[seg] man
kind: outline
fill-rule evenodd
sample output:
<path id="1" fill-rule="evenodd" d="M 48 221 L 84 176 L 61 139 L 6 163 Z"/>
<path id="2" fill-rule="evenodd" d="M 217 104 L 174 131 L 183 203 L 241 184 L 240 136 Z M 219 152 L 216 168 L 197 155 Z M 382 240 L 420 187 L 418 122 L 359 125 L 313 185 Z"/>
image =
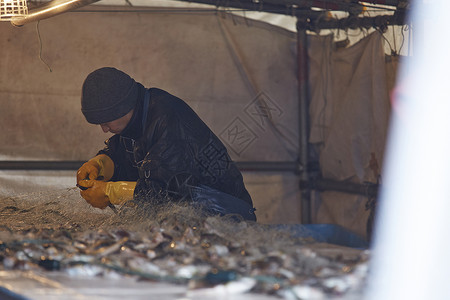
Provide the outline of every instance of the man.
<path id="1" fill-rule="evenodd" d="M 248 220 L 256 221 L 252 200 L 244 185 L 242 175 L 228 154 L 226 148 L 194 111 L 182 100 L 162 90 L 155 88 L 147 89 L 124 72 L 110 67 L 105 67 L 94 71 L 88 75 L 83 84 L 82 90 L 81 109 L 87 121 L 93 124 L 99 124 L 105 133 L 110 132 L 115 134 L 105 142 L 106 147 L 81 167 L 77 173 L 77 185 L 82 188 L 81 195 L 92 206 L 103 209 L 109 205 L 121 205 L 130 200 L 136 203 L 153 207 L 172 201 L 177 202 L 187 202 L 199 207 L 208 214 L 216 215 L 237 214 Z"/>

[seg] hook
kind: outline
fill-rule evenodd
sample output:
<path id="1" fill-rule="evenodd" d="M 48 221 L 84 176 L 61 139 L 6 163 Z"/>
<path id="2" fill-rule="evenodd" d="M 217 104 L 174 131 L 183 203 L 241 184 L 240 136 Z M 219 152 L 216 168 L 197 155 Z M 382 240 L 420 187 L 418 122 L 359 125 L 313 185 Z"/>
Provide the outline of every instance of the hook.
<path id="1" fill-rule="evenodd" d="M 391 55 L 395 56 L 397 55 L 391 44 L 387 38 L 385 37 L 384 33 L 380 28 L 376 28 L 377 31 L 381 34 L 383 38 L 387 43 L 391 51 Z"/>
<path id="2" fill-rule="evenodd" d="M 402 41 L 400 46 L 399 53 L 400 54 L 401 54 L 401 50 L 402 50 L 404 45 L 405 39 L 404 31 L 409 30 L 409 28 L 407 24 L 404 24 L 401 28 Z"/>

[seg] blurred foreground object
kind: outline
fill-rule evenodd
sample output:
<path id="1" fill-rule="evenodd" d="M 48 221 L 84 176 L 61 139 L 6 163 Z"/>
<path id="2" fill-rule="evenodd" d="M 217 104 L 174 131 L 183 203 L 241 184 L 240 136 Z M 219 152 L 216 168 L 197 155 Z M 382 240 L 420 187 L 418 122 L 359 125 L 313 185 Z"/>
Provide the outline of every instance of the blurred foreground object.
<path id="1" fill-rule="evenodd" d="M 450 263 L 448 256 L 450 245 L 443 230 L 450 227 L 448 215 L 450 190 L 450 139 L 450 102 L 448 98 L 448 78 L 450 42 L 445 36 L 449 30 L 446 13 L 450 7 L 450 1 L 429 1 L 421 0 L 414 3 L 412 19 L 415 29 L 415 44 L 414 55 L 402 70 L 394 105 L 393 120 L 388 143 L 384 178 L 375 230 L 373 256 L 371 263 L 371 276 L 365 299 L 450 299 L 450 288 L 447 282 L 450 277 Z"/>

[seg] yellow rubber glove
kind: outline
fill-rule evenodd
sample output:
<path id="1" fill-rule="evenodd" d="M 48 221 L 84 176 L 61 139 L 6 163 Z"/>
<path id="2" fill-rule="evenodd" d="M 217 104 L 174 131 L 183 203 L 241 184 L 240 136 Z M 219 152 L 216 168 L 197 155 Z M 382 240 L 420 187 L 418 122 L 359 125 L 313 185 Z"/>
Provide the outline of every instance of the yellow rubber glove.
<path id="1" fill-rule="evenodd" d="M 133 197 L 134 190 L 136 186 L 136 182 L 119 181 L 117 182 L 107 182 L 95 180 L 81 180 L 79 185 L 88 189 L 80 191 L 81 196 L 89 203 L 93 206 L 99 208 L 103 209 L 107 207 L 109 203 L 116 205 L 122 204 L 134 198 Z"/>
<path id="2" fill-rule="evenodd" d="M 78 185 L 87 189 L 79 191 L 81 195 L 88 203 L 97 208 L 103 209 L 107 207 L 110 201 L 106 194 L 106 187 L 108 182 L 93 180 L 81 180 Z"/>
<path id="3" fill-rule="evenodd" d="M 111 158 L 104 154 L 100 154 L 91 159 L 82 165 L 77 172 L 77 184 L 80 184 L 81 181 L 86 179 L 95 180 L 102 178 L 103 181 L 108 181 L 113 176 L 114 172 L 114 163 Z"/>
<path id="4" fill-rule="evenodd" d="M 133 199 L 134 191 L 134 190 L 136 186 L 136 182 L 124 181 L 119 181 L 117 182 L 108 182 L 106 188 L 106 194 L 108 197 L 110 202 L 115 205 L 120 205 L 128 201 Z"/>

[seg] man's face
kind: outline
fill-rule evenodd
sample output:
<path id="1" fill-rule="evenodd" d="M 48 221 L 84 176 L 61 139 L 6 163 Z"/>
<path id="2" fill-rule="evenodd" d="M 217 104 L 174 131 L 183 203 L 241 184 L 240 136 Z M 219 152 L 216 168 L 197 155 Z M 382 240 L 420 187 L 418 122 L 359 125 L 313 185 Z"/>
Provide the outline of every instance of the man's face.
<path id="1" fill-rule="evenodd" d="M 120 134 L 126 127 L 131 119 L 131 118 L 133 114 L 133 110 L 132 110 L 124 116 L 118 119 L 105 123 L 100 124 L 101 127 L 104 133 L 110 132 L 114 134 Z"/>

